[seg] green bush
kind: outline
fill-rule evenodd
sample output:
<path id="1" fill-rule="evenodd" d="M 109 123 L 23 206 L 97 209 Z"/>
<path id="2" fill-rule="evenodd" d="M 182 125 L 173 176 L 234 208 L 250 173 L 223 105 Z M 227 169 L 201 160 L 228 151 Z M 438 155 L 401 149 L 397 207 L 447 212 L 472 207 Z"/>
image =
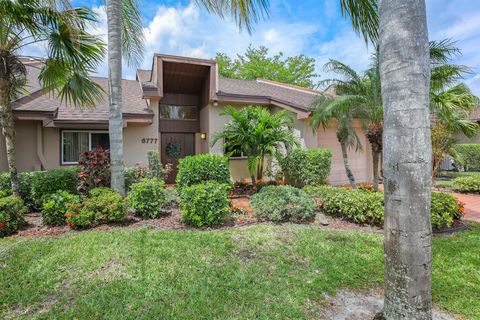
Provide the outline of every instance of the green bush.
<path id="1" fill-rule="evenodd" d="M 77 175 L 79 172 L 79 168 L 76 167 L 72 168 L 64 168 L 54 169 L 47 171 L 34 173 L 32 177 L 31 188 L 33 200 L 38 207 L 40 207 L 43 201 L 44 196 L 55 193 L 56 191 L 63 190 L 73 194 L 77 193 L 77 186 L 79 181 Z"/>
<path id="2" fill-rule="evenodd" d="M 138 164 L 133 167 L 126 168 L 124 169 L 125 189 L 128 193 L 130 191 L 132 184 L 133 184 L 140 181 L 141 179 L 146 178 L 149 172 L 147 168 Z"/>
<path id="3" fill-rule="evenodd" d="M 282 171 L 288 184 L 298 187 L 303 187 L 307 185 L 320 185 L 325 183 L 330 173 L 331 168 L 332 154 L 330 150 L 326 149 L 305 149 L 297 148 L 288 154 L 285 158 L 280 161 Z"/>
<path id="4" fill-rule="evenodd" d="M 159 216 L 161 208 L 165 205 L 166 201 L 164 186 L 164 181 L 157 178 L 145 178 L 133 184 L 127 199 L 130 207 L 135 210 L 135 214 L 143 218 L 155 218 Z"/>
<path id="5" fill-rule="evenodd" d="M 45 195 L 41 210 L 42 220 L 43 223 L 49 225 L 62 225 L 66 224 L 66 215 L 71 204 L 78 203 L 80 202 L 80 198 L 76 195 L 71 194 L 66 191 L 61 190 L 46 196 Z"/>
<path id="6" fill-rule="evenodd" d="M 160 156 L 160 152 L 157 150 L 151 150 L 147 152 L 148 164 L 148 177 L 151 178 L 157 178 L 163 180 L 164 180 L 165 176 L 165 174 L 161 161 Z"/>
<path id="7" fill-rule="evenodd" d="M 480 171 L 480 144 L 458 144 L 453 147 L 453 154 L 456 166 L 466 171 Z"/>
<path id="8" fill-rule="evenodd" d="M 306 192 L 310 195 L 318 199 L 320 207 L 324 212 L 333 216 L 341 217 L 357 223 L 365 223 L 375 225 L 382 225 L 384 218 L 384 196 L 382 192 L 374 192 L 363 190 L 355 190 L 343 188 L 326 186 L 320 187 L 309 187 L 305 188 Z M 454 220 L 460 219 L 463 215 L 463 204 L 453 196 L 448 194 L 437 192 L 432 192 L 431 212 L 432 216 L 432 227 L 436 229 L 441 228 L 451 227 Z"/>
<path id="9" fill-rule="evenodd" d="M 230 190 L 230 184 L 224 184 L 213 181 L 209 181 L 203 183 L 190 186 L 185 186 L 180 193 L 180 205 L 182 216 L 185 222 L 196 227 L 211 226 L 223 222 L 230 212 L 230 201 L 228 198 L 228 194 Z"/>
<path id="10" fill-rule="evenodd" d="M 215 181 L 222 184 L 231 184 L 229 167 L 228 158 L 216 155 L 208 154 L 201 154 L 203 155 L 188 156 L 179 160 L 178 169 L 178 173 L 176 179 L 177 187 L 180 189 L 186 186 L 190 186 L 201 183 L 205 181 Z"/>
<path id="11" fill-rule="evenodd" d="M 459 177 L 454 179 L 453 182 L 453 188 L 458 191 L 463 192 L 475 192 L 475 193 L 480 191 L 480 177 L 476 176 L 468 176 L 464 177 Z"/>
<path id="12" fill-rule="evenodd" d="M 111 189 L 104 187 L 99 187 L 90 190 L 89 197 L 84 199 L 79 203 L 71 203 L 68 207 L 68 213 L 66 214 L 67 224 L 73 228 L 88 228 L 100 224 L 110 222 L 118 222 L 123 220 L 127 214 L 127 207 L 125 199 L 118 193 Z"/>
<path id="13" fill-rule="evenodd" d="M 6 197 L 0 198 L 0 237 L 5 236 L 19 229 L 19 227 L 23 225 L 24 221 L 23 216 L 26 210 L 23 202 L 20 198 L 12 196 L 8 196 Z"/>
<path id="14" fill-rule="evenodd" d="M 250 204 L 257 216 L 261 219 L 273 221 L 306 221 L 314 218 L 316 210 L 316 205 L 314 200 L 303 190 L 290 186 L 270 186 L 264 188 L 252 197 Z"/>
<path id="15" fill-rule="evenodd" d="M 34 173 L 27 172 L 23 172 L 18 175 L 19 183 L 19 190 L 20 196 L 24 202 L 25 206 L 27 207 L 27 211 L 31 211 L 35 208 L 35 204 L 32 197 L 31 188 L 32 177 Z M 7 172 L 0 172 L 0 191 L 3 191 L 7 196 L 12 194 L 10 178 L 10 174 Z"/>
<path id="16" fill-rule="evenodd" d="M 436 192 L 432 192 L 431 207 L 431 212 L 432 216 L 431 219 L 432 227 L 437 229 L 448 228 L 452 227 L 454 220 L 458 220 L 462 218 L 464 213 L 463 203 L 457 200 L 453 195 L 449 194 Z"/>

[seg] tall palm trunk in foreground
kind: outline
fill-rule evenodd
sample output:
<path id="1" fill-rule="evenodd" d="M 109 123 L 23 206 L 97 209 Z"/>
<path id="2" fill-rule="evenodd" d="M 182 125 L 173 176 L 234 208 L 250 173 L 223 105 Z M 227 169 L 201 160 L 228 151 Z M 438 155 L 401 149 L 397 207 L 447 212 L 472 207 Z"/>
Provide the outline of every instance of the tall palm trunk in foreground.
<path id="1" fill-rule="evenodd" d="M 19 196 L 18 189 L 19 191 L 18 177 L 17 173 L 14 143 L 15 133 L 14 122 L 10 98 L 11 94 L 11 84 L 7 76 L 8 72 L 8 63 L 1 63 L 3 59 L 7 59 L 7 57 L 0 56 L 0 127 L 2 128 L 2 132 L 5 138 L 7 160 L 10 176 L 13 195 Z"/>
<path id="2" fill-rule="evenodd" d="M 109 90 L 108 94 L 109 100 L 109 129 L 110 145 L 111 167 L 111 187 L 118 192 L 125 195 L 124 179 L 123 170 L 124 172 L 123 153 L 123 130 L 122 107 L 122 0 L 107 0 L 107 7 L 108 35 L 108 59 L 109 81 Z"/>
<path id="3" fill-rule="evenodd" d="M 384 109 L 384 136 L 383 147 L 385 195 L 384 247 L 385 253 L 385 297 L 384 318 L 389 319 L 431 319 L 431 270 L 432 260 L 430 208 L 431 168 L 431 145 L 429 111 L 429 53 L 425 0 L 379 0 L 379 31 L 380 63 L 382 94 Z"/>

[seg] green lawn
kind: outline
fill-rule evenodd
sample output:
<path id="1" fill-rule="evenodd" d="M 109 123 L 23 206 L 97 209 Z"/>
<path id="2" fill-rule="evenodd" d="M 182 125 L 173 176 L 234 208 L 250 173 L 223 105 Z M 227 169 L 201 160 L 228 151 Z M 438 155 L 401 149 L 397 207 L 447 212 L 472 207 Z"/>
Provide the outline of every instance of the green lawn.
<path id="1" fill-rule="evenodd" d="M 187 231 L 162 231 L 151 229 L 118 229 L 107 232 L 94 231 L 32 240 L 13 238 L 0 239 L 0 318 L 77 319 L 273 319 L 312 319 L 323 303 L 322 293 L 326 291 L 332 293 L 341 287 L 364 288 L 382 285 L 383 278 L 383 252 L 381 235 L 364 233 L 323 231 L 313 227 L 297 225 L 258 225 L 249 228 L 221 231 L 191 232 Z M 480 225 L 475 225 L 472 230 L 452 237 L 434 239 L 434 302 L 447 310 L 473 318 L 480 318 Z"/>

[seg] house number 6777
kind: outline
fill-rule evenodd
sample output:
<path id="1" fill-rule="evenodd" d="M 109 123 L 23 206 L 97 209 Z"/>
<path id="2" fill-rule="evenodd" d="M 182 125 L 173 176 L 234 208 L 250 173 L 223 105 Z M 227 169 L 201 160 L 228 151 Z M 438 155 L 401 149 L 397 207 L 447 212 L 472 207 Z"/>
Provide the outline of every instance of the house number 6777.
<path id="1" fill-rule="evenodd" d="M 141 143 L 146 144 L 156 144 L 158 140 L 158 138 L 142 138 L 141 141 Z"/>

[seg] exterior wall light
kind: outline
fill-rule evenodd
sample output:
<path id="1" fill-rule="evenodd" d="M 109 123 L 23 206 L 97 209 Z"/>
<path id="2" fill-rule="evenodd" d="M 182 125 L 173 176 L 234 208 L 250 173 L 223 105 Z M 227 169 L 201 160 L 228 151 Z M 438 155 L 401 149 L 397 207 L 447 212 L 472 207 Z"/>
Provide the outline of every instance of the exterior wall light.
<path id="1" fill-rule="evenodd" d="M 202 140 L 206 140 L 206 133 L 200 133 L 200 139 Z"/>

